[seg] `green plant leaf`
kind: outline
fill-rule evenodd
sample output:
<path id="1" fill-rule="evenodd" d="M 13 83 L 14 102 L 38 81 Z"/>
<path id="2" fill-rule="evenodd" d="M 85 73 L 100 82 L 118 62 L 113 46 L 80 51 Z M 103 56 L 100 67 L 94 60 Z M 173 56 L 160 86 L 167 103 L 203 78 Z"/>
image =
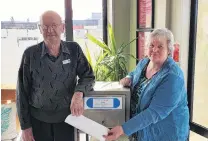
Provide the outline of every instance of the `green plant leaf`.
<path id="1" fill-rule="evenodd" d="M 97 73 L 99 66 L 100 68 L 99 64 L 100 66 L 100 62 L 102 62 L 104 58 L 105 58 L 108 53 L 107 52 L 102 55 L 102 53 L 98 58 L 95 65 L 94 69 Z"/>
<path id="2" fill-rule="evenodd" d="M 117 54 L 120 54 L 122 52 L 122 48 L 125 46 L 124 41 L 119 48 L 117 50 Z"/>
<path id="3" fill-rule="evenodd" d="M 110 45 L 113 56 L 114 55 L 117 53 L 116 43 L 114 33 L 111 25 L 109 22 L 108 26 L 108 30 Z"/>
<path id="4" fill-rule="evenodd" d="M 86 57 L 88 61 L 92 68 L 93 68 L 92 58 L 91 57 L 89 49 L 86 42 L 85 41 L 86 53 Z"/>
<path id="5" fill-rule="evenodd" d="M 120 65 L 123 71 L 123 72 L 125 76 L 127 72 L 126 65 L 124 62 L 120 62 Z"/>
<path id="6" fill-rule="evenodd" d="M 110 70 L 104 77 L 103 80 L 106 81 L 110 76 L 111 78 L 112 73 Z M 111 79 L 109 80 L 113 81 L 115 80 Z"/>
<path id="7" fill-rule="evenodd" d="M 86 36 L 89 40 L 96 44 L 104 50 L 109 53 L 111 52 L 107 45 L 103 42 L 102 42 L 97 39 L 92 35 L 88 33 L 87 32 Z"/>
<path id="8" fill-rule="evenodd" d="M 134 42 L 137 38 L 134 39 L 130 41 L 130 42 L 125 45 L 124 44 L 123 42 L 122 44 L 118 50 L 118 54 L 122 53 L 125 48 L 129 46 L 132 42 Z"/>
<path id="9" fill-rule="evenodd" d="M 124 55 L 132 57 L 134 59 L 138 60 L 139 62 L 139 59 L 135 57 L 131 54 L 124 54 Z"/>

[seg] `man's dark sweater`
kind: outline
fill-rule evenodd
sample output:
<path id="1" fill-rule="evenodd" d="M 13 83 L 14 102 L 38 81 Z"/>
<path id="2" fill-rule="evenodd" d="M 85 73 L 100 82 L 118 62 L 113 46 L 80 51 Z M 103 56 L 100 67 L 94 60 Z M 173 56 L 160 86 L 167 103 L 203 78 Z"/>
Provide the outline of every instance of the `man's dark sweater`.
<path id="1" fill-rule="evenodd" d="M 41 121 L 49 123 L 56 123 L 64 121 L 67 115 L 70 114 L 70 105 L 72 97 L 75 92 L 80 91 L 85 94 L 93 88 L 95 79 L 93 71 L 81 49 L 79 45 L 75 42 L 67 42 L 61 41 L 61 45 L 59 57 L 54 60 L 50 59 L 47 49 L 44 45 L 44 41 L 27 49 L 26 49 L 23 55 L 21 64 L 18 73 L 18 78 L 16 94 L 17 94 L 17 109 L 22 131 L 23 130 L 31 127 L 31 122 L 30 120 L 31 116 Z M 77 84 L 77 75 L 79 79 Z"/>

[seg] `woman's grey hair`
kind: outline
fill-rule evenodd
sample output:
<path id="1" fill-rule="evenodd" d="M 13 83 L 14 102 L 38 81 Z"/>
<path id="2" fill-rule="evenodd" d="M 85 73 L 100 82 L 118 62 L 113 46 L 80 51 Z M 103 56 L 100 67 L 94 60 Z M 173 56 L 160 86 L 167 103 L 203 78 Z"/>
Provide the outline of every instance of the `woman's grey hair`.
<path id="1" fill-rule="evenodd" d="M 159 29 L 155 29 L 152 33 L 151 31 L 149 38 L 149 43 L 152 37 L 153 38 L 157 37 L 155 38 L 160 37 L 165 37 L 167 40 L 168 50 L 169 48 L 170 54 L 168 55 L 173 56 L 174 46 L 174 37 L 172 32 L 166 28 L 157 28 Z"/>

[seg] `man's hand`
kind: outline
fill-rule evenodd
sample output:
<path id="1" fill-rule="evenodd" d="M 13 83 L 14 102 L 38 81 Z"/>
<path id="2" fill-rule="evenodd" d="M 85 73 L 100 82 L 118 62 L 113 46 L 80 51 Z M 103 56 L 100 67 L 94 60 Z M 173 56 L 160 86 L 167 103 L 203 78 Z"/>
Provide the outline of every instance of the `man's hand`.
<path id="1" fill-rule="evenodd" d="M 81 92 L 75 92 L 72 98 L 70 107 L 72 115 L 78 116 L 82 115 L 84 110 L 83 101 L 83 93 Z"/>
<path id="2" fill-rule="evenodd" d="M 127 77 L 126 77 L 122 79 L 121 78 L 120 83 L 121 85 L 130 87 L 131 85 L 131 79 Z"/>
<path id="3" fill-rule="evenodd" d="M 35 141 L 34 136 L 33 138 L 32 128 L 27 128 L 29 129 L 22 130 L 22 140 L 25 141 Z"/>
<path id="4" fill-rule="evenodd" d="M 108 135 L 104 135 L 103 137 L 107 140 L 105 141 L 113 141 L 119 138 L 120 136 L 124 134 L 124 132 L 122 126 L 117 126 L 113 128 L 108 132 Z"/>

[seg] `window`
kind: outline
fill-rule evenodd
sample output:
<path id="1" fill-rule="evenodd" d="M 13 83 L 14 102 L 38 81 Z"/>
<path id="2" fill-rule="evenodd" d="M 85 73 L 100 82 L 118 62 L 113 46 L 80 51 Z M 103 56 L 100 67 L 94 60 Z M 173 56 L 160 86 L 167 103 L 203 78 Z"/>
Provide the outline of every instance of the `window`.
<path id="1" fill-rule="evenodd" d="M 204 137 L 199 135 L 200 134 L 196 134 L 196 133 L 191 131 L 190 134 L 189 141 L 207 141 L 207 138 Z"/>
<path id="2" fill-rule="evenodd" d="M 154 0 L 137 0 L 137 29 L 136 33 L 137 41 L 137 58 L 140 59 L 146 56 L 146 50 L 147 38 L 149 35 L 152 30 L 153 32 L 154 24 L 154 8 L 153 10 L 154 4 Z"/>
<path id="3" fill-rule="evenodd" d="M 152 28 L 152 22 L 153 10 L 152 12 L 153 5 L 152 0 L 139 0 L 137 6 L 138 4 L 138 18 L 139 28 Z"/>
<path id="4" fill-rule="evenodd" d="M 0 14 L 1 14 L 1 36 L 4 38 L 1 38 L 1 55 L 2 53 L 1 60 L 2 58 L 1 66 L 2 64 L 1 71 L 1 82 L 2 88 L 15 88 L 16 84 L 17 74 L 21 59 L 23 53 L 26 48 L 30 46 L 38 43 L 42 41 L 43 39 L 38 28 L 38 24 L 39 18 L 42 13 L 47 10 L 53 10 L 58 12 L 61 16 L 63 21 L 65 18 L 64 0 L 52 0 L 54 1 L 46 0 L 42 1 L 38 0 L 34 2 L 30 0 L 19 0 L 17 1 L 9 0 L 3 2 Z M 61 39 L 65 40 L 64 33 Z M 25 10 L 19 10 L 23 8 Z"/>
<path id="5" fill-rule="evenodd" d="M 147 51 L 148 36 L 149 38 L 150 32 L 148 31 L 144 31 L 146 32 L 137 32 L 138 42 L 138 53 L 137 51 L 139 58 L 142 58 L 146 56 L 147 54 L 146 50 Z"/>
<path id="6" fill-rule="evenodd" d="M 86 34 L 88 33 L 92 35 L 96 38 L 102 40 L 103 40 L 103 25 L 102 27 L 103 21 L 102 2 L 102 0 L 72 0 L 73 18 L 73 35 L 74 41 L 78 42 L 82 49 L 85 54 L 86 52 L 86 48 L 88 47 L 90 51 L 90 55 L 94 64 L 96 61 L 97 56 L 98 57 L 101 50 L 102 49 L 95 44 L 90 41 L 86 38 Z"/>
<path id="7" fill-rule="evenodd" d="M 207 10 L 208 5 L 208 1 L 206 0 L 199 0 L 198 3 L 198 11 L 197 28 L 196 43 L 195 62 L 195 66 L 194 85 L 194 92 L 193 111 L 193 122 L 195 122 L 208 128 L 208 112 L 204 112 L 207 111 L 208 103 L 207 104 L 208 96 L 208 91 L 207 87 L 208 83 L 208 73 L 207 75 L 208 69 L 208 30 L 207 26 L 208 20 L 208 8 Z"/>
<path id="8" fill-rule="evenodd" d="M 207 110 L 208 102 L 207 104 L 208 94 L 207 96 L 208 90 L 207 91 L 208 77 L 207 73 L 208 67 L 208 47 L 207 49 L 208 41 L 208 34 L 207 30 L 208 12 L 207 8 L 208 4 L 208 1 L 204 0 L 193 0 L 191 4 L 191 8 L 190 31 L 189 50 L 188 79 L 188 98 L 190 113 L 190 126 L 192 131 L 206 138 L 208 138 L 208 114 Z M 191 137 L 190 135 L 190 139 L 191 141 Z"/>

